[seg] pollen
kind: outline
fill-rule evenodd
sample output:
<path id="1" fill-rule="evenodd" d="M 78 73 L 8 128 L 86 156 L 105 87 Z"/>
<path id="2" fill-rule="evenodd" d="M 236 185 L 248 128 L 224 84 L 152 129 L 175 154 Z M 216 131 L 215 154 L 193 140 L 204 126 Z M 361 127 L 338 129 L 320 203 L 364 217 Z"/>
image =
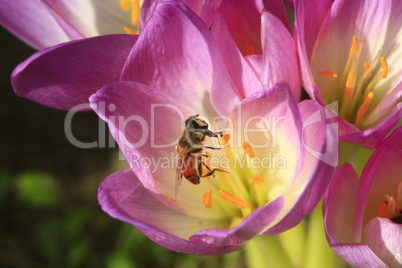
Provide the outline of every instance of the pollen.
<path id="1" fill-rule="evenodd" d="M 329 77 L 336 78 L 339 76 L 336 73 L 330 70 L 326 70 L 319 72 L 319 74 L 318 75 L 322 77 Z"/>
<path id="2" fill-rule="evenodd" d="M 246 209 L 250 208 L 250 206 L 247 202 L 240 198 L 236 196 L 235 196 L 228 192 L 224 190 L 220 190 L 220 195 L 223 199 L 241 209 Z"/>
<path id="3" fill-rule="evenodd" d="M 134 30 L 133 30 L 130 28 L 126 26 L 123 27 L 125 28 L 123 28 L 127 35 L 128 34 L 134 34 L 132 35 L 138 34 L 138 32 Z"/>
<path id="4" fill-rule="evenodd" d="M 246 154 L 248 154 L 250 158 L 256 157 L 255 156 L 255 155 L 254 151 L 250 145 L 247 141 L 244 141 L 243 144 L 243 148 Z"/>
<path id="5" fill-rule="evenodd" d="M 266 181 L 265 180 L 264 178 L 260 176 L 255 176 L 257 177 L 249 178 L 249 182 L 251 183 L 258 184 L 262 184 Z"/>
<path id="6" fill-rule="evenodd" d="M 230 138 L 230 134 L 226 134 L 222 136 L 221 140 L 223 145 L 225 145 L 229 142 Z"/>
<path id="7" fill-rule="evenodd" d="M 381 57 L 380 60 L 382 72 L 381 73 L 383 78 L 386 78 L 388 73 L 388 64 L 384 57 Z"/>
<path id="8" fill-rule="evenodd" d="M 373 92 L 369 92 L 369 93 L 363 103 L 358 110 L 356 117 L 356 122 L 362 121 L 361 120 L 364 116 L 367 111 L 372 100 L 374 95 Z"/>
<path id="9" fill-rule="evenodd" d="M 212 189 L 208 189 L 204 194 L 202 198 L 202 201 L 205 207 L 207 208 L 211 208 L 212 206 Z"/>

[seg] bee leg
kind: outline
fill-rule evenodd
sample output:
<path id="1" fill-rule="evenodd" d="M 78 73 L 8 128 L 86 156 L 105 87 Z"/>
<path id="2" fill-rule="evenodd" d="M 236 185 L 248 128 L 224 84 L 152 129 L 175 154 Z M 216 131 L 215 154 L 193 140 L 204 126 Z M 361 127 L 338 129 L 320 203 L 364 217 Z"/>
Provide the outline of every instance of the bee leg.
<path id="1" fill-rule="evenodd" d="M 207 173 L 201 176 L 202 177 L 207 177 L 213 175 L 214 175 L 215 171 L 217 171 L 224 172 L 230 174 L 229 172 L 221 169 L 219 169 L 215 168 L 211 170 Z"/>
<path id="2" fill-rule="evenodd" d="M 211 149 L 215 150 L 219 150 L 223 148 L 219 148 L 207 146 L 203 146 L 203 148 Z"/>
<path id="3" fill-rule="evenodd" d="M 210 172 L 211 170 L 211 168 L 204 162 L 202 162 L 203 166 L 206 167 Z"/>

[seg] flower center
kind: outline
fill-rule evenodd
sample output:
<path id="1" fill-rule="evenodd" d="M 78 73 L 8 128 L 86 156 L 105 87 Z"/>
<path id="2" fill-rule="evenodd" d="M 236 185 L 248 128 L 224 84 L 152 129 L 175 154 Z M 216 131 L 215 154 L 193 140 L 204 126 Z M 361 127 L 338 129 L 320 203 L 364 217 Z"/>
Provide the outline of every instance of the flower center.
<path id="1" fill-rule="evenodd" d="M 215 205 L 220 207 L 232 220 L 231 228 L 241 222 L 241 218 L 245 217 L 258 207 L 265 205 L 268 201 L 266 192 L 264 185 L 265 181 L 263 177 L 259 176 L 253 176 L 248 163 L 256 157 L 253 149 L 247 141 L 243 142 L 243 147 L 240 152 L 234 152 L 228 145 L 230 137 L 228 133 L 218 138 L 223 147 L 220 151 L 222 156 L 220 165 L 216 167 L 209 164 L 209 157 L 205 160 L 210 169 L 219 168 L 228 172 L 216 172 L 212 175 L 216 178 L 210 181 L 208 177 L 205 178 L 210 186 L 204 194 L 202 198 L 202 202 L 206 208 L 211 208 Z M 247 164 L 237 166 L 234 161 L 239 161 Z M 209 169 L 205 167 L 205 174 Z"/>
<path id="2" fill-rule="evenodd" d="M 388 218 L 393 221 L 393 222 L 402 224 L 402 208 L 401 204 L 402 186 L 402 180 L 398 185 L 396 198 L 393 198 L 395 197 L 389 195 L 385 195 L 385 201 L 380 204 L 377 209 L 377 211 L 380 217 Z"/>
<path id="3" fill-rule="evenodd" d="M 337 99 L 340 103 L 339 115 L 347 121 L 361 127 L 361 122 L 367 114 L 367 112 L 375 97 L 374 91 L 374 87 L 380 78 L 385 79 L 388 73 L 388 64 L 384 57 L 380 57 L 381 53 L 380 49 L 374 58 L 370 63 L 366 62 L 359 62 L 363 48 L 363 41 L 358 39 L 356 36 L 353 36 L 352 43 L 349 51 L 349 55 L 341 75 L 339 75 L 331 70 L 323 70 L 318 73 L 318 76 L 323 77 L 328 77 L 328 79 L 335 79 L 336 87 L 341 90 L 331 90 L 324 96 L 326 104 L 332 100 Z"/>
<path id="4" fill-rule="evenodd" d="M 135 26 L 139 25 L 138 24 L 140 13 L 141 6 L 140 1 L 141 0 L 120 0 L 120 6 L 123 11 L 128 12 L 131 10 L 131 24 Z M 128 34 L 137 34 L 139 33 L 135 30 L 134 30 L 127 26 L 124 26 L 124 31 Z"/>

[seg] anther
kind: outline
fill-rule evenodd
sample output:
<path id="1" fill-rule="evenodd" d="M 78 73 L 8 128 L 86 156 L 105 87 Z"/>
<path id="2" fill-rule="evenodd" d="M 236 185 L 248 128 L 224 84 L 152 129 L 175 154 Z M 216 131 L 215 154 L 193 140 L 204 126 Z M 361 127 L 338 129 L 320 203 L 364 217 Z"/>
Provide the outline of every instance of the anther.
<path id="1" fill-rule="evenodd" d="M 127 35 L 128 34 L 138 34 L 138 32 L 137 32 L 134 30 L 133 30 L 130 28 L 126 26 L 123 27 L 123 28 Z"/>
<path id="2" fill-rule="evenodd" d="M 246 141 L 244 141 L 243 144 L 243 148 L 244 150 L 249 156 L 251 158 L 255 157 L 255 154 L 252 148 L 248 142 Z"/>
<path id="3" fill-rule="evenodd" d="M 329 70 L 325 70 L 320 72 L 319 73 L 318 75 L 322 77 L 330 77 L 335 78 L 339 76 L 334 72 Z"/>
<path id="4" fill-rule="evenodd" d="M 220 195 L 223 199 L 241 209 L 245 209 L 250 208 L 250 206 L 247 202 L 240 198 L 231 194 L 228 192 L 224 190 L 220 190 Z"/>
<path id="5" fill-rule="evenodd" d="M 139 0 L 132 0 L 131 11 L 131 22 L 133 25 L 137 25 L 138 23 L 140 12 L 140 5 Z"/>
<path id="6" fill-rule="evenodd" d="M 230 134 L 226 134 L 222 136 L 221 140 L 223 145 L 227 144 L 230 138 Z"/>
<path id="7" fill-rule="evenodd" d="M 212 206 L 212 189 L 208 189 L 204 194 L 202 198 L 202 201 L 205 207 L 207 208 L 211 208 Z"/>
<path id="8" fill-rule="evenodd" d="M 122 10 L 127 12 L 128 11 L 130 10 L 130 0 L 120 0 L 120 6 Z"/>
<path id="9" fill-rule="evenodd" d="M 369 92 L 366 98 L 363 103 L 358 110 L 356 117 L 356 123 L 360 121 L 364 116 L 367 111 L 368 108 L 373 98 L 373 92 Z"/>
<path id="10" fill-rule="evenodd" d="M 354 77 L 354 72 L 349 72 L 346 83 L 345 90 L 345 95 L 347 99 L 350 99 L 352 92 Z"/>
<path id="11" fill-rule="evenodd" d="M 358 39 L 354 34 L 351 47 L 349 52 L 349 56 L 352 57 L 356 54 L 358 46 L 359 39 L 358 41 Z"/>
<path id="12" fill-rule="evenodd" d="M 383 78 L 386 78 L 388 73 L 388 64 L 384 57 L 381 57 L 380 60 L 382 72 L 381 73 Z"/>
<path id="13" fill-rule="evenodd" d="M 251 183 L 258 184 L 263 184 L 265 180 L 264 178 L 260 176 L 255 176 L 257 177 L 249 178 L 249 182 Z"/>

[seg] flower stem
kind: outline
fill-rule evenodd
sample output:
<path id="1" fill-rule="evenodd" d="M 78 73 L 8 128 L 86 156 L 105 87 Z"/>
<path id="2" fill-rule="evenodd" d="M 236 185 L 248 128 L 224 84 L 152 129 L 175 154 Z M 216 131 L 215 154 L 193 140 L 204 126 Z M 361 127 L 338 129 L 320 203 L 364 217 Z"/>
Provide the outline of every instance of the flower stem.
<path id="1" fill-rule="evenodd" d="M 274 267 L 289 268 L 293 267 L 288 256 L 285 251 L 282 245 L 278 236 L 259 236 L 254 237 L 245 247 L 246 256 L 246 260 L 249 267 L 257 268 Z"/>

